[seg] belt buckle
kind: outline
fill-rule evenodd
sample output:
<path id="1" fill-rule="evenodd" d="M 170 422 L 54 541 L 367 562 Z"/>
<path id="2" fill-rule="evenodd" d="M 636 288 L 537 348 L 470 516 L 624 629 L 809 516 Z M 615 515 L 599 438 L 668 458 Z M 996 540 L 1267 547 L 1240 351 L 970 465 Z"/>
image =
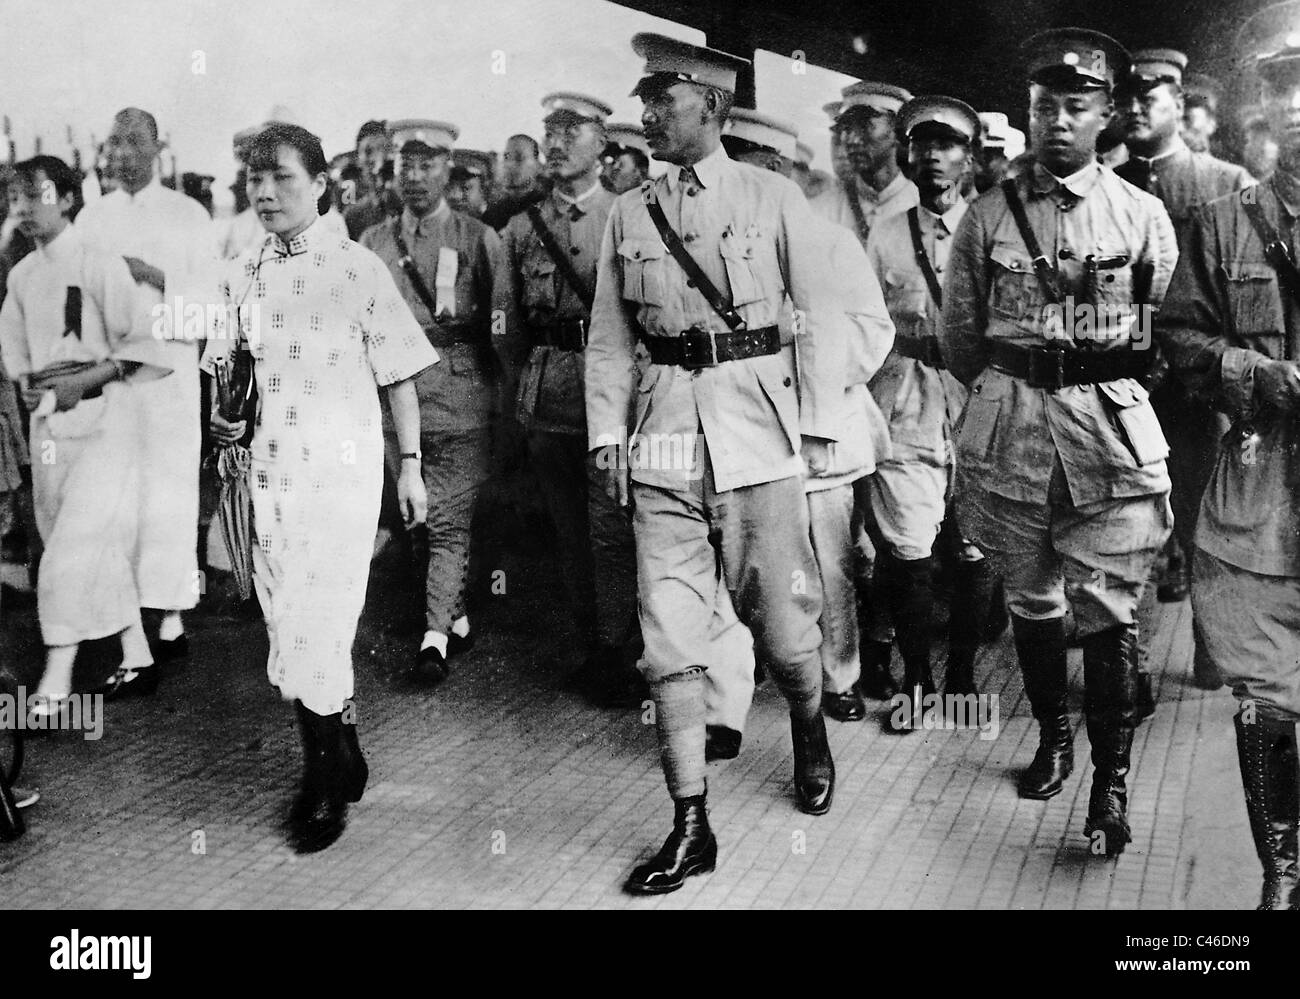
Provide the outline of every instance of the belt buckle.
<path id="1" fill-rule="evenodd" d="M 574 321 L 576 325 L 576 337 L 574 349 L 579 350 L 584 349 L 588 341 L 588 321 L 583 318 L 579 318 Z"/>
<path id="2" fill-rule="evenodd" d="M 716 334 L 713 329 L 696 326 L 684 331 L 681 335 L 682 367 L 688 370 L 717 366 L 718 360 Z"/>
<path id="3" fill-rule="evenodd" d="M 1060 347 L 1030 346 L 1028 350 L 1028 375 L 1026 380 L 1030 387 L 1055 391 L 1065 386 L 1064 374 L 1065 350 Z"/>

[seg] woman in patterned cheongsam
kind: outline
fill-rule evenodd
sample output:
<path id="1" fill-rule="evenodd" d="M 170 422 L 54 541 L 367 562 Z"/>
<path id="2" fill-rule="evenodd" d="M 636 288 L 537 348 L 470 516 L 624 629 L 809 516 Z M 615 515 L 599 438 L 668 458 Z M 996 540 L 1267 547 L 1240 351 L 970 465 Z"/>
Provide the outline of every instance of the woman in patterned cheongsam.
<path id="1" fill-rule="evenodd" d="M 221 287 L 223 309 L 202 363 L 207 374 L 230 359 L 234 337 L 241 337 L 254 354 L 258 399 L 251 449 L 254 582 L 266 619 L 270 643 L 268 678 L 297 709 L 306 759 L 303 786 L 290 812 L 291 840 L 301 853 L 330 846 L 344 828 L 347 801 L 359 801 L 368 775 L 356 738 L 351 649 L 364 600 L 382 489 L 383 450 L 377 385 L 387 389 L 403 454 L 398 493 L 408 525 L 424 522 L 426 499 L 420 474 L 418 405 L 412 378 L 438 359 L 377 256 L 318 223 L 317 204 L 325 193 L 327 166 L 317 138 L 298 126 L 274 125 L 260 133 L 249 152 L 248 194 L 266 232 L 265 240 L 236 260 Z M 238 441 L 245 424 L 227 422 L 214 412 L 210 424 L 219 443 Z"/>

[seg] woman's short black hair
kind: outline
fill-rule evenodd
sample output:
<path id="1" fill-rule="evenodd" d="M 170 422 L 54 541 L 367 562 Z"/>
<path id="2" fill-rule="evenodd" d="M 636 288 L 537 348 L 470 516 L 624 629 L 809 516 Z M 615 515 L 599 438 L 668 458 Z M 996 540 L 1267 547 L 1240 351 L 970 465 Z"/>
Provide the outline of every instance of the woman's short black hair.
<path id="1" fill-rule="evenodd" d="M 306 172 L 313 177 L 322 173 L 328 175 L 328 164 L 318 137 L 301 126 L 279 123 L 274 123 L 265 128 L 255 136 L 250 145 L 247 158 L 249 170 L 271 170 L 276 166 L 279 146 L 287 145 L 297 150 Z"/>

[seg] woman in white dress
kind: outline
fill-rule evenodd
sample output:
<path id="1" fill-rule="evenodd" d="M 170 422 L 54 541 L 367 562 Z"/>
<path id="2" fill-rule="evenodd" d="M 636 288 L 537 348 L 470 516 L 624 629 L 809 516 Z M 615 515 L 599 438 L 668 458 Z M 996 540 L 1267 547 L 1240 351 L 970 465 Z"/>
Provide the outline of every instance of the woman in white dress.
<path id="1" fill-rule="evenodd" d="M 300 853 L 329 847 L 344 829 L 347 802 L 360 800 L 368 773 L 357 742 L 351 650 L 365 595 L 383 483 L 383 447 L 377 386 L 386 388 L 403 454 L 398 492 L 407 526 L 425 521 L 426 496 L 420 473 L 418 402 L 412 378 L 438 359 L 378 256 L 321 225 L 316 204 L 326 188 L 327 166 L 318 138 L 298 126 L 272 125 L 259 134 L 249 150 L 248 194 L 267 235 L 259 245 L 236 259 L 221 286 L 222 305 L 201 365 L 208 375 L 231 360 L 236 338 L 244 339 L 254 358 L 258 400 L 251 446 L 254 580 L 270 636 L 269 679 L 297 707 L 306 762 L 302 789 L 290 811 L 291 840 Z M 209 423 L 216 441 L 229 444 L 243 436 L 245 422 L 230 423 L 214 410 Z"/>

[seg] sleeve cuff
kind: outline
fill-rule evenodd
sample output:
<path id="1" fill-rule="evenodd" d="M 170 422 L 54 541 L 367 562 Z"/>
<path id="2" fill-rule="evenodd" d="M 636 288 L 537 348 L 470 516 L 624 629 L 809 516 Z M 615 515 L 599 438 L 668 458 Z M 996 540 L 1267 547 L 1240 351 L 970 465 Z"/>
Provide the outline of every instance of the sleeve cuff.
<path id="1" fill-rule="evenodd" d="M 1222 355 L 1220 373 L 1223 394 L 1239 412 L 1248 412 L 1254 407 L 1254 379 L 1253 375 L 1255 368 L 1264 358 L 1258 351 L 1234 347 L 1224 350 Z"/>

